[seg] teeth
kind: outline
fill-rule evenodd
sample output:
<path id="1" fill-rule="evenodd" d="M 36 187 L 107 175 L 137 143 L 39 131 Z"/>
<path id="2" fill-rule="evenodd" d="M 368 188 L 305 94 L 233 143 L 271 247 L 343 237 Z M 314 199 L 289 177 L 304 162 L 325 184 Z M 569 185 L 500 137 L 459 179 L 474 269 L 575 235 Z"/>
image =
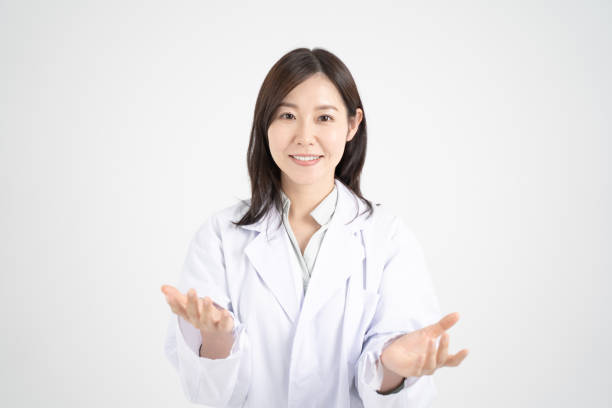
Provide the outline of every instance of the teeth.
<path id="1" fill-rule="evenodd" d="M 319 156 L 291 156 L 299 160 L 304 161 L 309 161 L 314 160 L 319 158 Z"/>

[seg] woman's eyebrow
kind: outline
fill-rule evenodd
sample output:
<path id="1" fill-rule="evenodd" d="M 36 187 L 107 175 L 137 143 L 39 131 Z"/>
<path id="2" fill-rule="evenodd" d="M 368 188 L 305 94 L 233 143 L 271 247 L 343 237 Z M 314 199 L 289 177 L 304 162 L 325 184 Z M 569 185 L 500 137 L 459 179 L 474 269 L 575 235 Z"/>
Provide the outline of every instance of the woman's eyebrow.
<path id="1" fill-rule="evenodd" d="M 326 109 L 332 109 L 338 111 L 338 110 L 335 106 L 331 105 L 320 105 L 316 107 L 315 108 L 319 110 Z M 285 102 L 281 102 L 279 105 L 279 107 L 285 106 L 297 109 L 298 108 L 296 104 Z"/>

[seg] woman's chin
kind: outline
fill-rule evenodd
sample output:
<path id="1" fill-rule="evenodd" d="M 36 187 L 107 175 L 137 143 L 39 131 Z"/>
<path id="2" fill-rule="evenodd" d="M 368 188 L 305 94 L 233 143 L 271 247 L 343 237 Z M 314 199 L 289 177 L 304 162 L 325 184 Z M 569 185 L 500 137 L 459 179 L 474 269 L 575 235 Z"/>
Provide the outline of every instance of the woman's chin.
<path id="1" fill-rule="evenodd" d="M 293 171 L 285 174 L 287 180 L 291 183 L 302 185 L 309 185 L 318 183 L 323 181 L 327 177 L 317 172 L 310 172 L 306 168 L 305 171 L 297 172 Z"/>

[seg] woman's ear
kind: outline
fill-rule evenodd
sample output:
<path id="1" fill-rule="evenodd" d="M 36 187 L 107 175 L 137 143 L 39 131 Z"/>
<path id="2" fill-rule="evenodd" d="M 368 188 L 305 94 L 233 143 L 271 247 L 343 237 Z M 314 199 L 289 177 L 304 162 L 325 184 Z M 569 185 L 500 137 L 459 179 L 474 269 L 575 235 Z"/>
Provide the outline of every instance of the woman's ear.
<path id="1" fill-rule="evenodd" d="M 349 142 L 355 135 L 358 129 L 363 117 L 363 113 L 362 109 L 358 108 L 357 107 L 355 115 L 351 117 L 349 117 L 349 127 L 346 141 Z"/>

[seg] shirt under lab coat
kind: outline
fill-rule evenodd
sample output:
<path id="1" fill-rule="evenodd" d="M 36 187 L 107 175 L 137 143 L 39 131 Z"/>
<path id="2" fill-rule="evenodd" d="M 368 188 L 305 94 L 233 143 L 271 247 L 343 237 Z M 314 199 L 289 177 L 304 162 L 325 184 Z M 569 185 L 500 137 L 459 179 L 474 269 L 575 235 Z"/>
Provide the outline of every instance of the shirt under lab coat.
<path id="1" fill-rule="evenodd" d="M 346 295 L 343 313 L 330 320 L 344 325 L 357 317 L 362 317 L 362 333 L 358 355 L 346 362 L 353 366 L 338 379 L 333 372 L 316 372 L 317 364 L 313 364 L 312 374 L 319 376 L 327 386 L 315 386 L 322 381 L 303 380 L 304 388 L 289 380 L 294 360 L 298 360 L 295 341 L 298 323 L 303 319 L 303 301 L 308 305 L 309 296 L 300 296 L 303 286 L 300 282 L 308 283 L 319 250 L 318 246 L 350 245 L 337 234 L 347 227 L 330 221 L 339 207 L 338 221 L 349 222 L 355 214 L 349 214 L 351 205 L 359 204 L 360 214 L 365 209 L 348 188 L 336 179 L 334 189 L 311 214 L 323 226 L 307 245 L 308 260 L 301 257 L 284 212 L 268 220 L 283 220 L 285 234 L 278 234 L 277 250 L 284 249 L 286 257 L 272 250 L 269 254 L 277 257 L 277 263 L 293 282 L 292 287 L 276 288 L 284 291 L 292 289 L 298 310 L 296 321 L 286 321 L 286 334 L 279 342 L 276 324 L 263 316 L 240 316 L 253 314 L 241 309 L 240 293 L 245 291 L 238 285 L 236 299 L 231 299 L 232 288 L 219 288 L 227 285 L 226 251 L 220 251 L 221 257 L 215 260 L 212 242 L 234 254 L 237 260 L 253 262 L 246 249 L 251 242 L 252 236 L 238 252 L 223 236 L 229 237 L 222 227 L 229 228 L 229 222 L 246 209 L 235 204 L 211 216 L 198 231 L 191 243 L 178 286 L 184 293 L 190 287 L 196 288 L 199 296 L 209 296 L 232 313 L 235 319 L 234 344 L 228 358 L 215 360 L 199 357 L 200 333 L 182 318 L 170 317 L 166 343 L 166 355 L 178 371 L 185 394 L 193 402 L 215 406 L 278 406 L 427 407 L 437 392 L 431 376 L 409 377 L 391 394 L 383 395 L 376 392 L 382 382 L 382 368 L 378 362 L 379 354 L 385 346 L 398 336 L 437 321 L 440 317 L 438 304 L 419 244 L 400 219 L 377 207 L 369 222 L 361 222 L 361 242 L 363 285 L 368 286 L 366 274 L 381 274 L 377 287 L 367 288 L 369 308 L 348 307 L 349 303 L 363 305 L 363 299 L 353 302 Z M 379 233 L 387 231 L 388 238 L 383 253 L 395 255 L 379 259 L 384 265 L 368 267 L 363 249 L 385 243 Z M 310 316 L 308 326 L 312 330 L 317 354 L 326 354 L 325 327 L 316 327 L 316 317 Z M 386 321 L 385 316 L 395 316 L 384 303 L 398 307 L 406 315 L 395 322 L 385 322 L 381 327 L 391 326 L 396 330 L 373 330 L 377 320 Z M 275 265 L 266 261 L 257 265 L 247 265 L 242 272 L 261 273 L 256 267 Z M 336 341 L 337 352 L 330 358 L 341 358 L 347 341 Z M 332 242 L 328 244 L 324 238 L 328 225 L 334 225 Z M 218 269 L 219 278 L 211 280 L 206 266 Z M 268 349 L 274 354 L 265 353 L 267 343 L 280 343 L 284 347 Z M 348 292 L 351 288 L 350 281 L 360 276 L 353 271 L 345 285 Z M 392 271 L 388 265 L 395 262 L 398 269 L 402 267 L 401 259 L 407 271 Z M 263 319 L 272 326 L 271 330 L 257 329 Z M 267 288 L 269 297 L 279 297 L 279 293 Z M 284 209 L 288 209 L 288 198 L 282 193 Z M 397 292 L 398 276 L 405 293 Z M 325 272 L 325 263 L 319 272 L 322 283 Z M 385 273 L 390 276 L 391 286 L 385 285 Z M 366 235 L 373 241 L 365 246 Z M 261 344 L 259 353 L 252 347 Z M 364 312 L 370 319 L 363 322 Z M 276 226 L 267 222 L 267 229 Z M 330 312 L 339 309 L 328 306 Z M 387 312 L 381 320 L 380 312 Z M 327 395 L 320 395 L 327 388 Z M 366 292 L 358 291 L 359 297 Z M 253 360 L 259 361 L 254 368 Z"/>

